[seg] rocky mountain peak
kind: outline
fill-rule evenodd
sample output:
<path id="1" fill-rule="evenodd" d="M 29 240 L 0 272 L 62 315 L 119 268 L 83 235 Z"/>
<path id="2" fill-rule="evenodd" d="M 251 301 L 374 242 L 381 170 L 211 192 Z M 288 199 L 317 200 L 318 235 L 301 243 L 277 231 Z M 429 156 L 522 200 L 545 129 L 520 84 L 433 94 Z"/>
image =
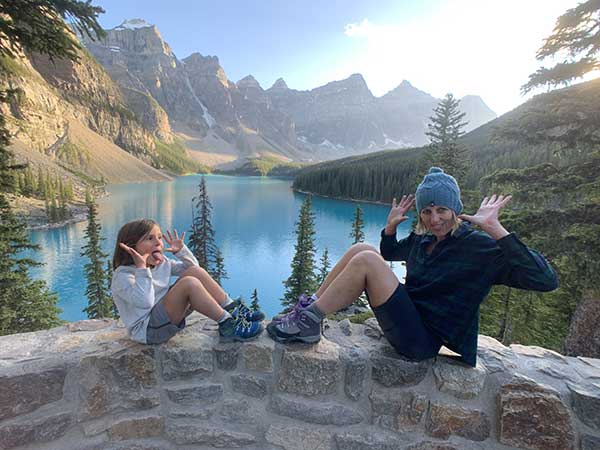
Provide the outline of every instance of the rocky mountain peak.
<path id="1" fill-rule="evenodd" d="M 415 103 L 437 101 L 434 97 L 427 93 L 416 88 L 407 80 L 403 80 L 397 87 L 390 91 L 381 98 L 386 99 L 392 99 L 396 101 L 400 100 L 407 103 Z"/>
<path id="2" fill-rule="evenodd" d="M 236 84 L 238 88 L 257 88 L 261 90 L 262 90 L 262 88 L 257 80 L 251 75 L 247 75 L 247 76 L 239 80 Z"/>
<path id="3" fill-rule="evenodd" d="M 361 74 L 354 74 L 344 80 L 334 81 L 313 90 L 311 92 L 317 95 L 321 95 L 334 96 L 340 98 L 345 98 L 352 99 L 353 103 L 371 100 L 374 98 L 366 83 L 366 82 Z"/>
<path id="4" fill-rule="evenodd" d="M 229 82 L 217 56 L 204 56 L 196 51 L 183 60 L 187 74 L 191 74 L 195 77 L 200 76 L 204 77 L 209 76 L 215 76 L 224 87 L 229 87 Z"/>
<path id="5" fill-rule="evenodd" d="M 278 78 L 269 90 L 285 90 L 289 89 L 288 85 L 286 83 L 283 78 Z"/>
<path id="6" fill-rule="evenodd" d="M 147 22 L 143 19 L 137 18 L 132 19 L 128 19 L 124 20 L 121 24 L 112 30 L 134 30 L 142 28 L 150 27 L 154 27 L 154 25 Z"/>
<path id="7" fill-rule="evenodd" d="M 115 28 L 107 30 L 107 35 L 103 42 L 113 53 L 129 52 L 139 55 L 150 55 L 163 54 L 170 58 L 175 58 L 170 46 L 163 39 L 155 25 L 149 23 L 142 19 L 128 19 Z M 90 44 L 90 40 L 84 37 L 84 43 Z M 101 42 L 92 42 L 97 45 Z"/>

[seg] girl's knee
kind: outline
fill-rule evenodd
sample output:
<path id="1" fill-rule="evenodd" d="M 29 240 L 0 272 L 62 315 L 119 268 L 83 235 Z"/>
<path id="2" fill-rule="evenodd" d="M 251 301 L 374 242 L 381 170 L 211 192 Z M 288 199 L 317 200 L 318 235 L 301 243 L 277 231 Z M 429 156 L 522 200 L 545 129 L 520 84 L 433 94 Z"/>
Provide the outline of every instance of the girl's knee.
<path id="1" fill-rule="evenodd" d="M 193 275 L 189 274 L 188 275 L 184 274 L 177 282 L 177 284 L 180 284 L 183 288 L 190 289 L 201 287 L 202 285 L 199 279 Z"/>

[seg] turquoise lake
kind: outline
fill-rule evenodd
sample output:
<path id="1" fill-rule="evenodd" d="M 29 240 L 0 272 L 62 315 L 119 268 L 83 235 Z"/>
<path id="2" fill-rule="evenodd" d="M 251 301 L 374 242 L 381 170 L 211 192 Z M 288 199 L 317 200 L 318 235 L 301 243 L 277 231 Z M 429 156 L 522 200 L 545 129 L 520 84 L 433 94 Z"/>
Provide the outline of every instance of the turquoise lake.
<path id="1" fill-rule="evenodd" d="M 206 179 L 208 192 L 213 208 L 212 222 L 217 243 L 222 252 L 229 278 L 223 281 L 224 288 L 232 297 L 241 296 L 248 300 L 255 287 L 262 307 L 268 317 L 278 313 L 284 289 L 282 282 L 290 275 L 295 241 L 295 224 L 304 195 L 292 192 L 290 180 L 256 177 L 236 177 L 209 175 Z M 154 218 L 164 231 L 175 229 L 189 233 L 192 219 L 191 199 L 197 193 L 200 175 L 178 177 L 168 182 L 110 185 L 107 189 L 110 195 L 98 200 L 100 221 L 104 239 L 102 249 L 112 257 L 117 232 L 124 223 L 140 217 Z M 33 255 L 45 265 L 30 272 L 34 278 L 44 279 L 51 290 L 58 293 L 62 320 L 73 321 L 87 318 L 82 310 L 87 304 L 85 293 L 86 283 L 83 267 L 88 260 L 80 255 L 84 240 L 86 221 L 55 229 L 30 232 L 32 242 L 40 245 L 41 249 Z M 349 235 L 356 205 L 360 204 L 364 214 L 366 242 L 378 247 L 380 232 L 384 225 L 388 212 L 388 206 L 327 199 L 314 196 L 312 204 L 315 218 L 317 262 L 326 246 L 333 265 L 350 245 L 352 241 Z M 398 236 L 408 235 L 411 220 L 401 224 Z M 396 262 L 394 270 L 400 279 L 404 273 L 404 267 Z"/>

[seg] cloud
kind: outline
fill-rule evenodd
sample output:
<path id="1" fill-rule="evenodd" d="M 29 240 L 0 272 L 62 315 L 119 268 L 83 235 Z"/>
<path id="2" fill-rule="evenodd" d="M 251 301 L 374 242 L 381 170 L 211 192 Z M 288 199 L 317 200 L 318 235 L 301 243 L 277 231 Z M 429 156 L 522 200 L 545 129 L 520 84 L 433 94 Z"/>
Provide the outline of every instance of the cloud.
<path id="1" fill-rule="evenodd" d="M 535 60 L 535 54 L 544 39 L 552 30 L 558 16 L 577 4 L 577 0 L 529 0 L 525 2 L 518 0 L 506 0 L 502 2 L 484 2 L 477 0 L 455 0 L 437 9 L 431 14 L 418 20 L 402 23 L 373 23 L 367 17 L 358 23 L 350 23 L 345 26 L 344 33 L 355 47 L 355 51 L 351 58 L 339 65 L 336 74 L 338 80 L 356 72 L 362 73 L 374 94 L 379 96 L 394 88 L 404 79 L 437 97 L 442 97 L 449 91 L 460 97 L 469 94 L 481 95 L 488 105 L 498 113 L 503 113 L 523 102 L 524 98 L 520 96 L 520 86 L 526 82 L 529 74 L 539 68 L 539 62 Z"/>

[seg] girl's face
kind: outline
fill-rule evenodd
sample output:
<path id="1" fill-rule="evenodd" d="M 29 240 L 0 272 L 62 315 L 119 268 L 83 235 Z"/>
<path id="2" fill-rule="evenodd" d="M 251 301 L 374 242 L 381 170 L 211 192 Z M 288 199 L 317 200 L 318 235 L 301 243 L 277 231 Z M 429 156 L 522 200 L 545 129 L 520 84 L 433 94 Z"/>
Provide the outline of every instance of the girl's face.
<path id="1" fill-rule="evenodd" d="M 453 217 L 452 210 L 446 207 L 440 206 L 429 206 L 422 209 L 420 216 L 422 222 L 429 231 L 438 239 L 443 238 L 451 231 L 453 223 Z"/>
<path id="2" fill-rule="evenodd" d="M 163 248 L 163 238 L 162 233 L 159 227 L 156 224 L 150 231 L 139 240 L 135 246 L 135 250 L 142 256 L 149 254 L 150 255 L 147 259 L 147 265 L 159 265 L 164 259 L 162 252 Z"/>

